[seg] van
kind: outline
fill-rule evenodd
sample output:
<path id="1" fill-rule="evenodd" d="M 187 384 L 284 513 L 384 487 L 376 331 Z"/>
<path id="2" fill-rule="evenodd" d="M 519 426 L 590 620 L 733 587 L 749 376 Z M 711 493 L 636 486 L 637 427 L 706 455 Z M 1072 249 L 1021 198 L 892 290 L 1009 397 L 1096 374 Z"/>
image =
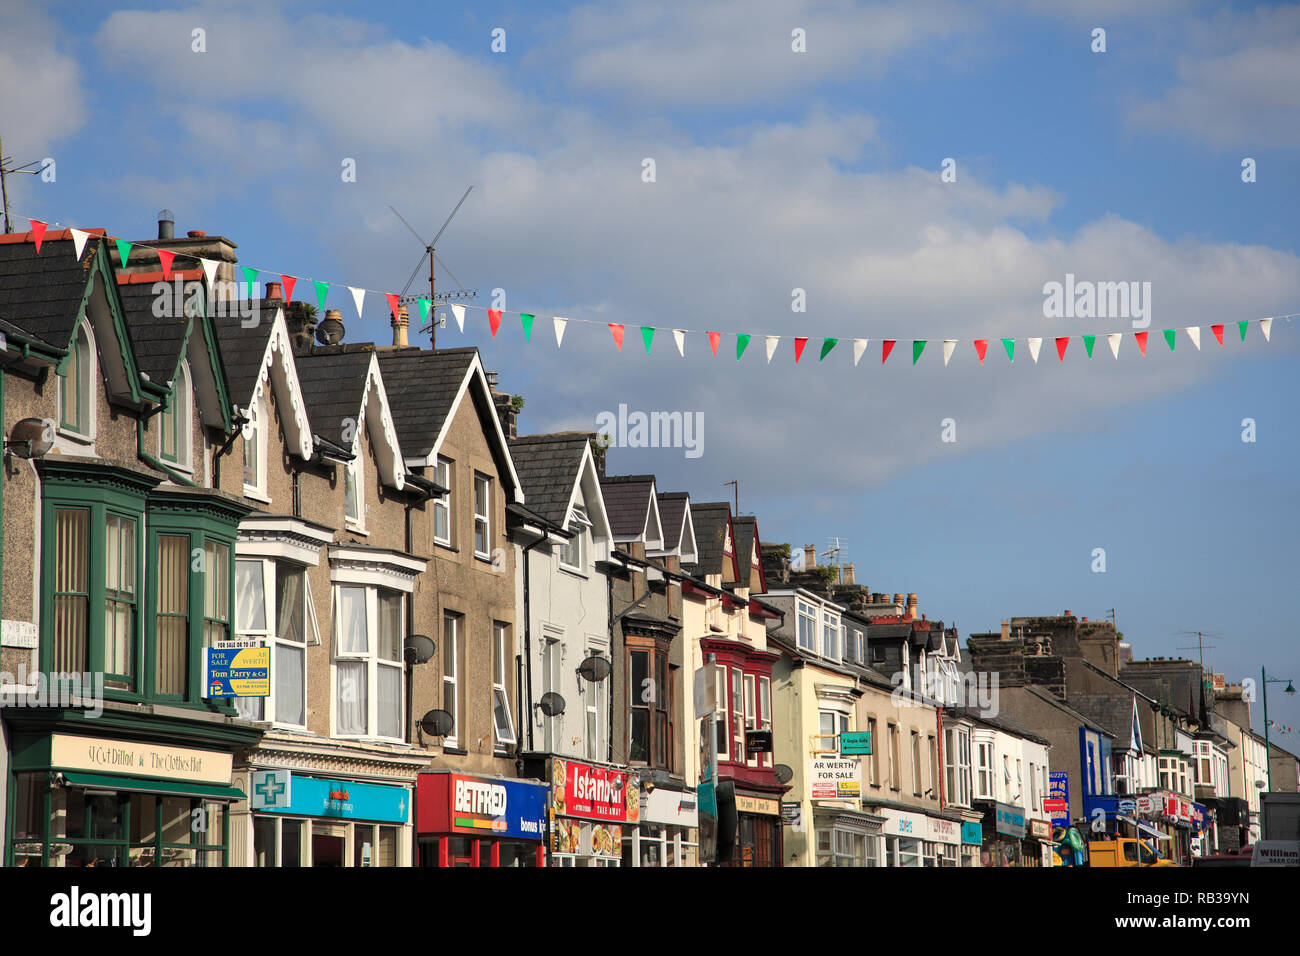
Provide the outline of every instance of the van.
<path id="1" fill-rule="evenodd" d="M 1175 867 L 1177 864 L 1163 856 L 1146 841 L 1132 838 L 1118 838 L 1113 840 L 1089 842 L 1089 865 L 1095 867 Z"/>

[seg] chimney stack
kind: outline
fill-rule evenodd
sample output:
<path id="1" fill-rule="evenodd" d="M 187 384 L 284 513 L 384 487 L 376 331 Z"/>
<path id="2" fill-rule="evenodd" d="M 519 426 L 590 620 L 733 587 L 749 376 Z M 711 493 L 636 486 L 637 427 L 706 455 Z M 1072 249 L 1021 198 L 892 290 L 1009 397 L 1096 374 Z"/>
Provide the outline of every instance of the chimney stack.
<path id="1" fill-rule="evenodd" d="M 855 585 L 854 563 L 850 562 L 843 566 L 843 583 L 846 585 Z"/>
<path id="2" fill-rule="evenodd" d="M 1010 639 L 1010 635 L 1009 620 L 1001 620 L 1001 639 L 1005 641 Z"/>
<path id="3" fill-rule="evenodd" d="M 407 333 L 409 325 L 409 312 L 407 306 L 401 306 L 398 310 L 396 318 L 391 319 L 390 323 L 393 329 L 393 337 L 392 346 L 397 347 L 408 347 Z"/>
<path id="4" fill-rule="evenodd" d="M 599 478 L 606 478 L 606 454 L 608 449 L 608 445 L 602 442 L 597 434 L 593 433 L 589 439 L 589 444 L 591 449 L 596 470 Z"/>
<path id="5" fill-rule="evenodd" d="M 170 240 L 174 238 L 174 215 L 170 209 L 162 209 L 158 215 L 158 240 Z"/>
<path id="6" fill-rule="evenodd" d="M 817 558 L 815 545 L 809 544 L 804 546 L 805 570 L 810 570 L 817 566 Z"/>

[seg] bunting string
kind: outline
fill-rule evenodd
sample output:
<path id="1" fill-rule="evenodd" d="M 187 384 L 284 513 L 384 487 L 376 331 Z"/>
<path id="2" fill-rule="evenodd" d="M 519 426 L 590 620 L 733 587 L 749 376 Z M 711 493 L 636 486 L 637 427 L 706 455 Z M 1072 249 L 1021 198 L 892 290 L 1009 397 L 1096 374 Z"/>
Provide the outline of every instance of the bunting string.
<path id="1" fill-rule="evenodd" d="M 783 339 L 792 342 L 794 363 L 798 365 L 808 342 L 820 338 L 818 362 L 824 362 L 840 340 L 831 336 L 783 335 L 680 328 L 666 329 L 642 324 L 638 327 L 646 354 L 651 354 L 655 332 L 670 331 L 679 356 L 686 357 L 686 336 L 705 336 L 711 357 L 717 357 L 723 335 L 736 338 L 735 359 L 740 361 L 755 334 L 762 334 L 766 361 L 769 365 Z M 251 292 L 263 274 L 279 280 L 286 302 L 292 302 L 296 284 L 301 281 L 313 290 L 317 306 L 323 311 L 331 289 L 347 289 L 358 317 L 362 317 L 365 295 L 379 296 L 397 319 L 400 299 L 397 294 L 279 272 L 250 265 L 240 265 L 245 287 Z M 618 352 L 622 351 L 626 325 L 603 320 L 545 315 L 532 311 L 511 312 L 518 316 L 525 341 L 530 343 L 534 321 L 539 317 L 552 319 L 557 349 L 561 347 L 568 323 L 606 326 Z M 209 286 L 214 284 L 218 262 L 181 249 L 170 250 L 151 241 L 141 246 L 158 256 L 164 277 L 170 279 L 176 268 L 174 258 L 194 259 L 199 262 Z M 1092 358 L 1097 337 L 1103 334 L 1114 359 L 1118 359 L 1125 332 L 1111 332 L 1052 336 L 1058 363 L 1063 365 L 1071 339 L 1080 338 L 1088 360 Z M 496 339 L 506 311 L 467 303 L 448 303 L 460 332 L 464 334 L 467 310 L 486 311 L 491 338 Z M 1300 313 L 1288 313 L 1234 322 L 1241 342 L 1245 342 L 1250 325 L 1255 324 L 1266 342 L 1271 341 L 1272 323 L 1280 318 L 1288 323 Z M 985 365 L 989 338 L 962 339 L 942 338 L 942 366 L 947 367 L 960 342 L 970 341 L 980 365 Z M 1157 330 L 1170 352 L 1175 352 L 1180 328 L 1197 352 L 1201 351 L 1201 330 L 1207 326 L 1182 326 Z M 1015 364 L 1017 342 L 1023 341 L 1033 363 L 1038 365 L 1043 337 L 1009 338 L 1000 338 L 1008 364 Z M 102 231 L 65 227 L 79 259 L 89 237 Z M 30 238 L 38 255 L 47 236 L 48 222 L 31 218 Z M 123 266 L 128 262 L 135 244 L 115 236 L 103 235 L 104 241 L 114 243 Z M 435 305 L 430 297 L 413 297 L 418 304 L 421 326 L 429 325 Z M 927 344 L 937 339 L 911 337 L 912 365 L 918 365 Z M 872 338 L 853 338 L 852 364 L 858 366 Z M 1151 330 L 1131 331 L 1140 355 L 1146 358 Z M 896 343 L 907 339 L 880 337 L 881 365 L 888 360 Z M 1224 348 L 1224 329 L 1232 325 L 1226 322 L 1208 325 L 1219 348 Z"/>

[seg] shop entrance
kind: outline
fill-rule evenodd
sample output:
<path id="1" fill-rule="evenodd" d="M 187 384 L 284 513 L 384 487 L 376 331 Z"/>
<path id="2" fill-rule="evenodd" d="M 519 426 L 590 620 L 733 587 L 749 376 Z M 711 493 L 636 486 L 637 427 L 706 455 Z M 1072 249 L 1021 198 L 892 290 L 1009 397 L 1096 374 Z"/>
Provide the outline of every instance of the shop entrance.
<path id="1" fill-rule="evenodd" d="M 312 832 L 312 867 L 344 867 L 345 847 L 346 840 L 344 836 L 330 833 Z"/>

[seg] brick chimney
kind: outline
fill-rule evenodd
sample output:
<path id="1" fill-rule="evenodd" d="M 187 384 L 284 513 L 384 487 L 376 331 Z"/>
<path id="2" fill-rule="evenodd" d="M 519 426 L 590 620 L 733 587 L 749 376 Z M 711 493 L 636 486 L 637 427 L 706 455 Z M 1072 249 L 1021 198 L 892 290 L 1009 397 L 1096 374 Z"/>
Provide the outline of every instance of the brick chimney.
<path id="1" fill-rule="evenodd" d="M 805 570 L 810 570 L 817 566 L 817 558 L 815 545 L 809 544 L 804 546 L 804 566 Z"/>
<path id="2" fill-rule="evenodd" d="M 843 566 L 843 584 L 848 585 L 855 585 L 854 566 L 853 562 L 850 562 Z"/>
<path id="3" fill-rule="evenodd" d="M 407 306 L 400 306 L 396 318 L 390 319 L 390 324 L 393 330 L 393 337 L 392 346 L 397 347 L 405 347 L 409 345 L 407 335 L 409 324 L 409 314 Z M 512 433 L 506 437 L 513 437 Z"/>
<path id="4" fill-rule="evenodd" d="M 495 409 L 503 431 L 507 440 L 514 439 L 517 435 L 516 423 L 519 409 L 523 406 L 523 401 L 507 393 L 499 392 L 496 387 L 499 375 L 495 372 L 484 372 L 491 392 Z"/>
<path id="5" fill-rule="evenodd" d="M 602 442 L 600 436 L 593 434 L 589 440 L 595 466 L 599 478 L 606 478 L 606 454 L 609 446 Z"/>
<path id="6" fill-rule="evenodd" d="M 1009 620 L 1005 619 L 1001 621 L 1001 639 L 1005 641 L 1010 639 L 1010 631 Z"/>

